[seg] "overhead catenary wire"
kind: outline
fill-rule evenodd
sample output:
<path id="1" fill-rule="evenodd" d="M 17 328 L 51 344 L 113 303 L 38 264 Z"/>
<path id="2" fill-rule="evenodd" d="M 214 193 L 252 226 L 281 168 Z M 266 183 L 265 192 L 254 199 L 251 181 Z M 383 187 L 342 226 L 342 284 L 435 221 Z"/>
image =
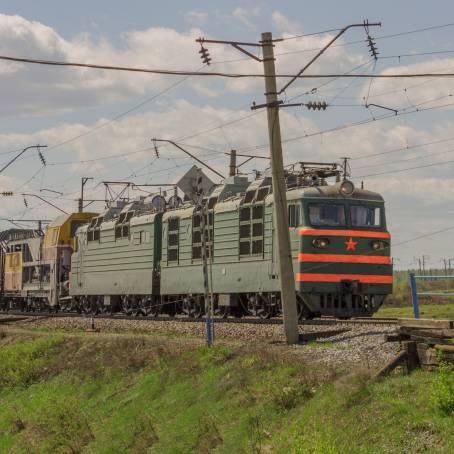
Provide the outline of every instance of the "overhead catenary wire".
<path id="1" fill-rule="evenodd" d="M 72 67 L 96 69 L 153 74 L 164 75 L 210 77 L 220 77 L 237 79 L 246 78 L 262 78 L 271 77 L 261 73 L 240 73 L 210 72 L 186 70 L 172 70 L 108 65 L 58 61 L 16 57 L 0 55 L 0 60 L 42 65 L 65 67 Z M 436 77 L 443 78 L 449 78 L 454 77 L 454 73 L 416 73 L 394 74 L 308 74 L 304 73 L 302 74 L 277 74 L 273 77 L 281 78 L 300 79 L 335 78 L 379 78 L 383 79 L 416 78 Z"/>
<path id="2" fill-rule="evenodd" d="M 101 124 L 91 128 L 87 131 L 53 145 L 49 147 L 47 151 L 57 148 L 77 140 L 111 124 L 144 106 L 145 105 L 153 101 L 171 90 L 184 82 L 192 76 L 189 75 L 176 82 L 171 84 L 157 93 L 149 97 L 142 101 L 138 104 L 132 107 Z M 198 69 L 205 67 L 205 64 Z"/>
<path id="3" fill-rule="evenodd" d="M 386 166 L 393 165 L 404 162 L 426 159 L 435 156 L 454 152 L 454 149 L 450 149 L 448 150 L 444 150 L 425 154 L 397 160 L 382 162 L 378 164 L 372 164 L 356 167 L 355 166 L 355 171 L 367 168 L 377 168 L 378 165 L 382 166 Z"/>
<path id="4" fill-rule="evenodd" d="M 446 160 L 448 161 L 444 161 L 433 163 L 427 164 L 401 169 L 392 170 L 374 173 L 366 175 L 361 175 L 357 177 L 354 177 L 357 179 L 369 177 L 399 173 L 405 172 L 413 170 L 431 167 L 447 164 L 452 163 L 454 163 L 454 160 Z"/>
<path id="5" fill-rule="evenodd" d="M 369 118 L 354 122 L 349 123 L 331 128 L 330 128 L 312 133 L 307 133 L 303 135 L 296 136 L 282 140 L 282 143 L 289 143 L 295 141 L 302 140 L 321 135 L 335 132 L 375 122 L 392 118 L 396 118 L 403 115 L 406 115 L 449 107 L 454 106 L 454 102 L 425 108 L 418 108 L 401 112 L 389 114 L 383 114 L 382 116 L 378 116 L 374 118 Z M 246 152 L 259 149 L 266 148 L 268 144 L 262 144 L 254 146 L 241 148 L 238 148 L 238 151 Z"/>
<path id="6" fill-rule="evenodd" d="M 374 157 L 379 157 L 385 155 L 402 151 L 407 152 L 405 151 L 410 151 L 415 149 L 443 143 L 446 143 L 454 140 L 454 136 L 449 138 L 436 140 L 413 145 L 408 145 L 404 147 L 395 148 L 387 151 L 360 156 L 350 158 L 351 161 L 354 161 Z M 365 168 L 371 166 L 378 164 L 374 164 L 365 166 L 355 167 L 355 169 Z M 382 164 L 393 163 L 397 161 L 388 161 Z"/>
<path id="7" fill-rule="evenodd" d="M 453 24 L 445 24 L 441 26 L 427 27 L 423 29 L 415 30 L 407 32 L 404 32 L 404 34 L 413 33 L 430 29 L 439 28 L 449 26 Z M 379 37 L 379 39 L 385 38 L 393 36 L 394 35 L 391 35 L 387 36 Z M 324 31 L 319 34 L 329 32 L 329 30 L 326 30 Z M 241 119 L 239 120 L 233 120 L 233 122 L 240 121 L 241 121 Z M 212 130 L 220 128 L 218 127 L 214 128 Z M 248 117 L 253 115 L 249 115 L 245 117 Z M 332 31 L 336 30 L 337 29 L 332 29 Z M 401 33 L 400 33 L 396 35 L 401 35 Z"/>
<path id="8" fill-rule="evenodd" d="M 444 24 L 426 27 L 390 34 L 384 35 L 374 36 L 374 40 L 378 40 L 394 38 L 433 30 L 446 28 L 454 26 L 454 23 L 448 23 Z M 322 47 L 316 47 L 314 48 L 310 48 L 284 52 L 276 53 L 275 56 L 289 55 L 293 54 L 311 52 L 317 51 L 322 49 Z M 330 49 L 340 47 L 345 47 L 358 44 L 363 44 L 367 41 L 364 39 L 357 40 L 349 41 L 333 44 Z"/>
<path id="9" fill-rule="evenodd" d="M 373 121 L 377 121 L 391 117 L 395 117 L 395 115 L 386 115 L 386 114 L 381 117 L 377 117 L 374 119 L 367 119 L 367 120 L 342 126 L 328 130 L 320 131 L 315 133 L 305 134 L 304 136 L 300 136 L 283 140 L 283 142 L 289 142 L 310 137 L 317 135 L 324 134 L 328 132 L 332 132 L 343 129 L 355 126 L 359 126 L 363 124 L 371 123 Z M 412 111 L 403 112 L 398 114 L 400 115 L 412 113 L 419 112 L 426 110 L 431 110 L 436 108 L 440 108 L 452 105 L 452 103 L 439 106 L 435 106 L 424 109 L 415 109 Z M 264 148 L 268 146 L 268 144 L 264 144 L 264 145 L 247 148 L 240 149 L 238 150 L 248 151 L 254 149 Z M 216 153 L 220 154 L 224 152 L 219 151 L 216 151 Z M 188 146 L 193 146 L 189 144 L 185 144 Z M 217 127 L 212 129 L 219 129 Z M 237 121 L 236 119 L 232 121 Z"/>

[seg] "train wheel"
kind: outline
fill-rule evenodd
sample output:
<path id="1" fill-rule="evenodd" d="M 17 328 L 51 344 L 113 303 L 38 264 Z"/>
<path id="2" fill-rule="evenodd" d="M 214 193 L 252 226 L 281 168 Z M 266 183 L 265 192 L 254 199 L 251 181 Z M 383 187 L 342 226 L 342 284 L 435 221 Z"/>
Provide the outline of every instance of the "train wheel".
<path id="1" fill-rule="evenodd" d="M 100 300 L 97 298 L 95 297 L 91 299 L 90 312 L 91 315 L 97 315 L 101 312 L 100 307 Z"/>
<path id="2" fill-rule="evenodd" d="M 205 316 L 205 309 L 204 298 L 201 296 L 200 296 L 195 299 L 194 316 L 193 314 L 194 318 L 201 318 L 204 314 Z"/>
<path id="3" fill-rule="evenodd" d="M 80 303 L 80 305 L 82 313 L 87 314 L 89 314 L 91 311 L 91 303 L 88 297 L 82 297 Z"/>
<path id="4" fill-rule="evenodd" d="M 194 298 L 188 298 L 183 301 L 183 312 L 190 318 L 200 318 L 205 313 L 203 301 L 203 297 L 196 297 Z"/>
<path id="5" fill-rule="evenodd" d="M 228 318 L 228 315 L 229 317 L 231 311 L 229 306 L 219 306 L 217 312 L 220 317 L 224 319 Z"/>
<path id="6" fill-rule="evenodd" d="M 158 298 L 152 298 L 148 313 L 149 313 L 150 316 L 154 317 L 158 317 L 161 311 L 161 305 Z"/>
<path id="7" fill-rule="evenodd" d="M 144 298 L 139 298 L 137 302 L 137 306 L 136 315 L 139 316 L 141 315 L 144 316 L 148 315 L 150 308 L 150 299 L 146 297 L 142 297 Z"/>
<path id="8" fill-rule="evenodd" d="M 123 296 L 121 302 L 121 309 L 124 314 L 129 316 L 132 315 L 133 307 L 133 305 L 131 299 L 127 296 Z"/>
<path id="9" fill-rule="evenodd" d="M 308 309 L 302 298 L 299 296 L 297 296 L 297 307 L 298 319 L 299 321 L 306 320 L 311 320 L 314 318 L 314 314 L 311 313 Z"/>
<path id="10" fill-rule="evenodd" d="M 260 295 L 257 299 L 257 304 L 256 315 L 257 315 L 262 319 L 268 319 L 272 317 L 276 314 L 276 309 L 274 304 L 273 306 L 271 299 L 262 295 Z"/>

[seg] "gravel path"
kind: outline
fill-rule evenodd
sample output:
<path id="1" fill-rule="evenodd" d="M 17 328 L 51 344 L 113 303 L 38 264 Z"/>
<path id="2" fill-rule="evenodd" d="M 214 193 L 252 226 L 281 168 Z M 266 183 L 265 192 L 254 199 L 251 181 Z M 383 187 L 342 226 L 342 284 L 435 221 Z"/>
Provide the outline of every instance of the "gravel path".
<path id="1" fill-rule="evenodd" d="M 284 339 L 282 326 L 278 325 L 231 323 L 217 323 L 215 327 L 216 339 L 223 343 L 267 343 L 270 348 L 284 350 L 287 354 L 296 355 L 322 365 L 338 367 L 350 365 L 359 366 L 369 369 L 379 367 L 396 355 L 400 348 L 398 343 L 385 342 L 385 334 L 395 332 L 397 326 L 385 325 L 341 325 L 306 325 L 300 326 L 300 331 L 303 335 L 304 342 L 296 346 L 286 346 Z M 96 318 L 94 327 L 101 333 L 124 332 L 142 334 L 173 335 L 201 339 L 205 338 L 205 324 L 200 322 L 190 322 L 143 320 L 102 319 Z M 38 328 L 53 331 L 85 331 L 91 328 L 91 318 L 79 317 L 36 317 L 32 316 L 7 324 L 19 328 Z M 16 317 L 7 315 L 0 315 L 0 321 Z"/>

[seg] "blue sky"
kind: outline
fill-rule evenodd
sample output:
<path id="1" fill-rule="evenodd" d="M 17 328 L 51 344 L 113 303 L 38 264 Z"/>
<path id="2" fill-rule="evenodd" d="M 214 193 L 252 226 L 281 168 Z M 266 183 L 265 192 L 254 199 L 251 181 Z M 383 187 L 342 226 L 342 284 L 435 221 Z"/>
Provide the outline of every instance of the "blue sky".
<path id="1" fill-rule="evenodd" d="M 193 164 L 171 147 L 163 148 L 160 159 L 155 161 L 152 150 L 144 151 L 153 136 L 175 139 L 199 134 L 183 140 L 194 152 L 222 171 L 228 163 L 223 153 L 231 148 L 250 149 L 267 141 L 264 112 L 247 119 L 252 101 L 263 102 L 262 80 L 231 82 L 220 80 L 190 78 L 169 89 L 178 79 L 171 77 L 116 74 L 101 71 L 60 69 L 0 63 L 0 153 L 39 142 L 48 144 L 47 167 L 42 169 L 35 152 L 25 156 L 0 176 L 0 189 L 41 194 L 44 187 L 65 193 L 53 201 L 74 208 L 81 176 L 94 176 L 94 182 L 87 189 L 89 196 L 99 197 L 101 180 L 129 177 L 136 182 L 174 181 Z M 382 57 L 437 51 L 454 51 L 452 26 L 383 39 L 379 37 L 454 22 L 454 5 L 446 0 L 433 3 L 418 1 L 255 1 L 231 2 L 135 1 L 121 2 L 81 0 L 77 2 L 2 0 L 0 4 L 0 54 L 171 69 L 198 69 L 200 65 L 195 37 L 257 41 L 262 31 L 272 31 L 275 37 L 316 32 L 366 20 L 382 22 L 382 27 L 369 29 Z M 407 146 L 409 151 L 352 161 L 353 177 L 364 176 L 366 187 L 383 193 L 387 201 L 390 228 L 398 242 L 454 224 L 454 186 L 451 179 L 454 163 L 380 176 L 366 176 L 450 159 L 454 141 L 415 149 L 410 147 L 454 136 L 452 107 L 439 108 L 454 90 L 453 79 L 433 80 L 374 81 L 338 79 L 321 88 L 324 81 L 297 81 L 286 94 L 287 98 L 298 96 L 299 101 L 326 100 L 333 106 L 325 112 L 309 112 L 301 108 L 282 111 L 282 134 L 284 139 L 310 135 L 284 144 L 285 162 L 304 160 L 335 160 L 344 155 L 359 157 Z M 365 40 L 364 28 L 350 30 L 310 71 L 314 73 L 342 73 L 363 64 L 359 72 L 438 72 L 454 70 L 454 53 L 380 59 L 374 66 L 364 42 L 348 45 L 350 41 Z M 321 45 L 334 35 L 330 33 L 285 41 L 276 46 L 278 72 L 294 72 L 304 65 Z M 409 267 L 415 255 L 429 254 L 434 267 L 450 253 L 444 245 L 449 233 L 414 243 L 414 247 L 394 250 L 400 265 Z M 209 46 L 214 71 L 259 72 L 262 68 L 226 46 Z M 21 195 L 2 202 L 0 217 L 54 217 L 54 210 L 31 198 L 25 208 Z M 398 109 L 400 113 L 414 110 L 414 106 L 434 108 L 332 133 L 318 132 L 384 114 L 382 110 L 364 108 L 365 100 Z M 116 121 L 102 125 L 131 108 L 135 109 Z M 1 165 L 12 155 L 0 154 Z M 246 171 L 260 167 L 252 161 Z M 303 94 L 320 85 L 315 94 Z M 265 147 L 255 151 L 266 155 Z"/>

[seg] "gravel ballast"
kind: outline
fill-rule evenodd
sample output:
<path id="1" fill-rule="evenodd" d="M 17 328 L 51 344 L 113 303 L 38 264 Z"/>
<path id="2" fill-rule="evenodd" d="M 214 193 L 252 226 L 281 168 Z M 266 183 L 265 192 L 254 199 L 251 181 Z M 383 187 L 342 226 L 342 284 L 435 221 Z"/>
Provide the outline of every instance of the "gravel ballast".
<path id="1" fill-rule="evenodd" d="M 216 323 L 215 328 L 216 340 L 223 343 L 266 343 L 272 348 L 284 349 L 288 353 L 304 358 L 322 365 L 334 367 L 351 365 L 360 366 L 368 369 L 380 367 L 398 353 L 400 349 L 399 343 L 390 343 L 385 341 L 385 335 L 396 331 L 396 326 L 385 324 L 365 324 L 347 325 L 342 323 L 325 325 L 299 325 L 300 332 L 303 336 L 303 342 L 295 346 L 286 346 L 282 325 L 278 324 L 224 323 Z M 167 321 L 148 319 L 139 320 L 131 319 L 94 318 L 94 325 L 97 333 L 121 333 L 155 335 L 167 335 L 203 340 L 205 336 L 205 323 L 195 322 L 172 320 Z M 19 319 L 14 315 L 0 315 L 1 326 L 6 326 L 27 329 L 43 329 L 47 331 L 90 332 L 92 326 L 90 317 L 54 317 L 32 316 Z"/>

